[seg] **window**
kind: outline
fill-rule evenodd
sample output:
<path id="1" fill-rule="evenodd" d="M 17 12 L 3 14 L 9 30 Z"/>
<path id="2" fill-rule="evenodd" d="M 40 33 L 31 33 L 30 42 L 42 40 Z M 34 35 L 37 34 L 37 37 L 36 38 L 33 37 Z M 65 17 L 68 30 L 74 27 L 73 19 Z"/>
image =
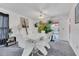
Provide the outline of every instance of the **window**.
<path id="1" fill-rule="evenodd" d="M 9 27 L 9 15 L 7 14 L 0 13 L 0 44 L 3 44 L 2 40 L 3 41 L 5 40 L 8 39 L 8 35 Z"/>

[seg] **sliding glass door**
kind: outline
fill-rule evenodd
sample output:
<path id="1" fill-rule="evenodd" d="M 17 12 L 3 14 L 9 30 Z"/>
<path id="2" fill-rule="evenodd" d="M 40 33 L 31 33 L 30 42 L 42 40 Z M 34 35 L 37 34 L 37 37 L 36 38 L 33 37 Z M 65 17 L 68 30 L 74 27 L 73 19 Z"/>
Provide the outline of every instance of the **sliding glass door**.
<path id="1" fill-rule="evenodd" d="M 8 14 L 6 14 L 0 13 L 0 44 L 1 44 L 5 43 L 3 41 L 7 39 L 8 39 L 8 35 L 9 27 L 9 18 Z"/>

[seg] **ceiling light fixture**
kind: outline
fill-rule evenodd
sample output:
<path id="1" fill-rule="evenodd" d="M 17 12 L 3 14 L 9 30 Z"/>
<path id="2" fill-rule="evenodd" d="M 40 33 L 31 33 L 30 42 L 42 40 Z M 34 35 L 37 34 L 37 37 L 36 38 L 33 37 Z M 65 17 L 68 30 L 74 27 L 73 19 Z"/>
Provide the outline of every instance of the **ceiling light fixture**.
<path id="1" fill-rule="evenodd" d="M 44 15 L 40 15 L 39 18 L 39 19 L 43 19 L 44 17 Z"/>

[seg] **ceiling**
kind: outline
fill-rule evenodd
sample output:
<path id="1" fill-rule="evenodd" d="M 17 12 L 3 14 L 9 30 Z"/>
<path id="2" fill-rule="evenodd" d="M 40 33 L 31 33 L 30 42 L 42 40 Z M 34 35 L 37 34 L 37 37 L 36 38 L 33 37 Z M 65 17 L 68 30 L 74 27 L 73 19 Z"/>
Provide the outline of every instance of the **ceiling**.
<path id="1" fill-rule="evenodd" d="M 73 3 L 0 3 L 0 7 L 6 9 L 6 10 L 10 10 L 19 14 L 32 18 L 36 18 L 40 16 L 42 14 L 43 14 L 49 17 L 51 16 L 52 17 L 57 17 L 65 15 L 67 16 L 69 13 L 73 5 Z"/>

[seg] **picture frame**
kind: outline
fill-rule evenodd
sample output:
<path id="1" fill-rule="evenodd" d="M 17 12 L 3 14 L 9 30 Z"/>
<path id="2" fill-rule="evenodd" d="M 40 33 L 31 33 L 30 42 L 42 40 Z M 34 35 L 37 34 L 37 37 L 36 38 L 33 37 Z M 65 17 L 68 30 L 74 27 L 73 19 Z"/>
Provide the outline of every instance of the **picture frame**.
<path id="1" fill-rule="evenodd" d="M 24 17 L 20 17 L 20 20 L 21 24 L 20 22 L 21 27 L 26 29 L 26 33 L 28 34 L 27 28 L 29 27 L 29 23 L 28 19 Z"/>
<path id="2" fill-rule="evenodd" d="M 79 2 L 75 8 L 75 24 L 78 24 L 79 22 Z"/>

